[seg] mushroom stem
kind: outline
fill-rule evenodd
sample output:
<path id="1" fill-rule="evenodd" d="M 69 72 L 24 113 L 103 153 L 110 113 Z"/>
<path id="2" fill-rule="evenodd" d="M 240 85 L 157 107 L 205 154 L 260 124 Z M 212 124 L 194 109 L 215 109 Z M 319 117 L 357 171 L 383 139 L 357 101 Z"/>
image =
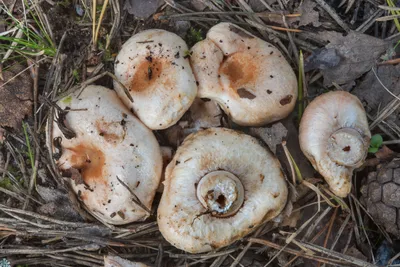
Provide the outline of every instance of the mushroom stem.
<path id="1" fill-rule="evenodd" d="M 356 166 L 360 164 L 364 159 L 366 155 L 366 144 L 362 135 L 356 130 L 352 128 L 342 128 L 332 133 L 328 140 L 327 151 L 330 158 L 336 163 L 343 166 Z"/>
<path id="2" fill-rule="evenodd" d="M 206 209 L 211 212 L 211 214 L 217 217 L 226 217 L 234 215 L 242 205 L 244 200 L 244 189 L 240 180 L 232 173 L 225 171 L 214 171 L 204 176 L 200 181 L 197 187 L 197 198 Z"/>

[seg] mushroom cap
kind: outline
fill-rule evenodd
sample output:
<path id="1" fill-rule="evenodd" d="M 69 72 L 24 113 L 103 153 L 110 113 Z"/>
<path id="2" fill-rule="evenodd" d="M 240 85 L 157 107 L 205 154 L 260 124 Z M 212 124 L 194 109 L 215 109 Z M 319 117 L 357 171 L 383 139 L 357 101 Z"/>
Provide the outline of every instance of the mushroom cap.
<path id="1" fill-rule="evenodd" d="M 117 96 L 115 92 L 107 88 L 99 86 L 87 86 L 79 96 L 75 93 L 61 100 L 57 104 L 62 110 L 68 108 L 72 110 L 66 114 L 64 124 L 76 134 L 75 138 L 67 139 L 57 123 L 53 123 L 52 137 L 48 137 L 48 141 L 53 141 L 53 153 L 57 147 L 55 140 L 59 139 L 62 152 L 60 157 L 56 162 L 60 171 L 64 174 L 69 173 L 71 187 L 90 213 L 100 220 L 112 224 L 118 225 L 143 220 L 148 217 L 148 213 L 132 201 L 132 194 L 125 186 L 126 184 L 144 205 L 150 210 L 155 193 L 160 181 L 162 166 L 162 160 L 160 148 L 155 137 L 151 131 L 129 112 Z"/>
<path id="2" fill-rule="evenodd" d="M 142 263 L 136 262 L 132 262 L 117 256 L 104 256 L 104 267 L 148 267 L 148 266 Z"/>
<path id="3" fill-rule="evenodd" d="M 224 128 L 209 128 L 189 135 L 178 149 L 171 163 L 167 166 L 164 185 L 164 191 L 158 209 L 158 223 L 160 231 L 166 240 L 176 247 L 191 253 L 201 253 L 226 246 L 246 235 L 257 225 L 273 218 L 279 214 L 286 204 L 288 191 L 279 161 L 256 139 L 248 135 Z M 220 190 L 231 190 L 238 181 L 228 178 L 232 176 L 237 177 L 244 190 L 244 201 L 236 213 L 227 217 L 221 216 L 216 216 L 206 208 L 197 195 L 206 193 L 200 188 L 205 178 L 204 186 L 213 186 L 214 181 L 212 176 L 216 174 L 219 179 L 226 179 L 225 188 L 215 187 L 207 193 L 211 193 Z M 235 195 L 240 193 L 241 188 L 237 188 Z M 238 208 L 233 204 L 232 209 Z M 210 204 L 214 205 L 218 203 L 218 201 Z"/>
<path id="4" fill-rule="evenodd" d="M 198 83 L 198 97 L 209 98 L 218 102 L 221 107 L 231 118 L 235 123 L 245 126 L 259 126 L 285 118 L 294 108 L 297 97 L 297 78 L 289 64 L 277 48 L 263 40 L 252 35 L 243 29 L 231 23 L 220 23 L 210 29 L 205 40 L 196 43 L 192 49 L 191 62 L 192 68 Z"/>
<path id="5" fill-rule="evenodd" d="M 118 79 L 129 91 L 134 101 L 131 102 L 119 84 L 114 81 L 114 88 L 125 104 L 128 107 L 134 112 L 145 125 L 151 129 L 165 129 L 176 123 L 189 108 L 196 96 L 197 92 L 197 86 L 189 61 L 185 56 L 188 51 L 188 47 L 182 38 L 175 34 L 164 30 L 154 29 L 139 32 L 125 42 L 116 59 L 115 66 L 115 74 Z"/>
<path id="6" fill-rule="evenodd" d="M 324 177 L 333 192 L 338 196 L 343 197 L 347 196 L 351 189 L 351 178 L 354 169 L 362 165 L 366 157 L 371 136 L 365 111 L 359 99 L 350 93 L 343 91 L 333 91 L 321 95 L 317 97 L 307 106 L 301 120 L 299 132 L 299 138 L 301 150 L 310 161 L 315 169 Z M 335 145 L 331 146 L 334 139 Z"/>

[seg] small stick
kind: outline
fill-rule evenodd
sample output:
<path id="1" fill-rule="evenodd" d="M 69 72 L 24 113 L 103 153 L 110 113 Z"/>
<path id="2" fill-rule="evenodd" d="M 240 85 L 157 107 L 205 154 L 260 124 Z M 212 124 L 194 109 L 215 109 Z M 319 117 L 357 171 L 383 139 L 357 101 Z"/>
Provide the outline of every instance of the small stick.
<path id="1" fill-rule="evenodd" d="M 280 250 L 283 248 L 283 251 L 294 255 L 303 257 L 309 259 L 318 261 L 329 264 L 339 265 L 343 265 L 346 263 L 344 262 L 339 260 L 321 257 L 321 256 L 310 255 L 306 254 L 302 251 L 296 250 L 289 248 L 287 248 L 269 241 L 267 240 L 255 238 L 249 238 L 248 241 L 270 247 L 275 249 Z"/>
<path id="2" fill-rule="evenodd" d="M 118 176 L 116 176 L 117 180 L 131 193 L 133 197 L 132 201 L 143 209 L 150 215 L 151 215 L 151 211 L 143 204 L 137 196 L 126 183 L 121 180 L 120 180 Z"/>
<path id="3" fill-rule="evenodd" d="M 337 24 L 341 27 L 347 32 L 348 32 L 351 30 L 347 24 L 340 18 L 334 9 L 323 0 L 315 0 L 331 17 L 335 20 Z"/>
<path id="4" fill-rule="evenodd" d="M 400 63 L 400 58 L 395 58 L 397 59 L 388 60 L 377 64 L 380 65 L 392 65 Z"/>
<path id="5" fill-rule="evenodd" d="M 338 209 L 339 208 L 335 208 L 334 212 L 330 220 L 327 234 L 326 235 L 324 242 L 324 246 L 322 247 L 326 248 L 327 246 L 328 241 L 331 234 L 332 229 L 334 221 L 335 221 Z M 318 267 L 320 266 L 320 263 L 318 263 Z"/>

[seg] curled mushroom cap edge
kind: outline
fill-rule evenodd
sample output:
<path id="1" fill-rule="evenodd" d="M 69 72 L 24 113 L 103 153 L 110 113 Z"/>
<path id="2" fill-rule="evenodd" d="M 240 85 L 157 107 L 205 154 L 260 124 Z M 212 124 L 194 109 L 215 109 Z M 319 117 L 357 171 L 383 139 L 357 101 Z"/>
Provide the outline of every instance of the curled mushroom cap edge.
<path id="1" fill-rule="evenodd" d="M 302 151 L 312 164 L 315 169 L 324 177 L 334 194 L 341 197 L 346 197 L 351 189 L 351 178 L 354 170 L 362 165 L 366 158 L 370 141 L 371 135 L 365 111 L 359 99 L 350 93 L 343 91 L 333 91 L 321 95 L 315 98 L 307 107 L 300 122 L 299 135 L 300 146 Z"/>

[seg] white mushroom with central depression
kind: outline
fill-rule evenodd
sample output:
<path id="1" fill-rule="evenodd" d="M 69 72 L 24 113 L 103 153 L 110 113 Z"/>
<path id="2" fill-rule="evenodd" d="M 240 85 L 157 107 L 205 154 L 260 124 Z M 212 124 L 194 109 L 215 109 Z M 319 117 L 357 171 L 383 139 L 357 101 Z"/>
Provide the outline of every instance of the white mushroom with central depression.
<path id="1" fill-rule="evenodd" d="M 371 136 L 366 114 L 361 102 L 358 98 L 350 93 L 343 91 L 335 91 L 322 94 L 314 99 L 307 107 L 301 119 L 299 131 L 299 138 L 301 150 L 310 161 L 315 169 L 324 177 L 333 192 L 338 196 L 345 197 L 350 193 L 351 187 L 351 178 L 354 170 L 363 164 L 367 155 Z"/>
<path id="2" fill-rule="evenodd" d="M 161 177 L 162 163 L 161 151 L 156 139 L 152 132 L 128 111 L 114 91 L 100 86 L 87 86 L 81 94 L 77 92 L 57 102 L 58 107 L 57 120 L 51 123 L 53 129 L 47 137 L 48 146 L 52 147 L 57 166 L 64 177 L 69 177 L 71 187 L 90 213 L 103 222 L 118 225 L 147 219 Z"/>
<path id="3" fill-rule="evenodd" d="M 211 128 L 189 135 L 177 151 L 173 159 L 166 170 L 163 195 L 158 208 L 158 223 L 160 231 L 167 241 L 176 247 L 191 253 L 200 253 L 227 246 L 252 231 L 258 225 L 275 217 L 280 213 L 286 204 L 288 192 L 285 179 L 279 161 L 256 139 L 248 135 L 232 130 L 224 128 Z"/>
<path id="4" fill-rule="evenodd" d="M 265 41 L 253 35 L 236 25 L 229 23 L 220 23 L 210 29 L 205 40 L 198 42 L 191 50 L 191 64 L 198 83 L 198 97 L 211 99 L 217 102 L 235 123 L 245 126 L 259 126 L 285 118 L 294 108 L 297 97 L 297 78 L 289 64 L 277 48 Z"/>
<path id="5" fill-rule="evenodd" d="M 188 58 L 184 55 L 189 50 L 184 40 L 174 33 L 158 29 L 151 29 L 139 33 L 133 36 L 125 42 L 117 56 L 114 69 L 116 75 L 119 80 L 127 89 L 133 99 L 132 103 L 121 86 L 116 82 L 114 82 L 114 88 L 124 102 L 139 118 L 145 125 L 154 130 L 165 129 L 175 124 L 183 115 L 188 110 L 195 98 L 197 93 L 197 85 Z"/>

